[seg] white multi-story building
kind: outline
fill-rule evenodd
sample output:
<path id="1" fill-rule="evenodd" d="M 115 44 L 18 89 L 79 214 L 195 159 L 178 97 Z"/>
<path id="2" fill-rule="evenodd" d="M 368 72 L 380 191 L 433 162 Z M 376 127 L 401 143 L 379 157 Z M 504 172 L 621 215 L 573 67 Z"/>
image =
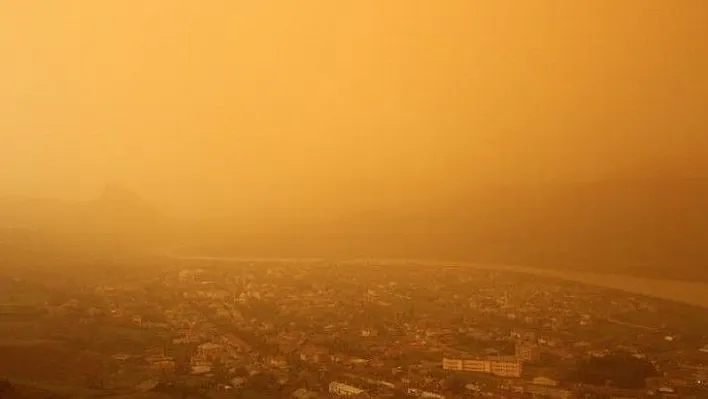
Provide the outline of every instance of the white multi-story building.
<path id="1" fill-rule="evenodd" d="M 442 367 L 446 370 L 484 373 L 491 374 L 503 377 L 512 377 L 517 378 L 521 376 L 522 370 L 522 366 L 521 362 L 515 359 L 510 359 L 502 358 L 498 359 L 494 358 L 490 359 L 455 359 L 443 358 Z"/>
<path id="2" fill-rule="evenodd" d="M 520 361 L 512 360 L 490 360 L 491 366 L 491 374 L 503 377 L 508 377 L 517 378 L 521 377 L 522 371 L 522 365 Z"/>

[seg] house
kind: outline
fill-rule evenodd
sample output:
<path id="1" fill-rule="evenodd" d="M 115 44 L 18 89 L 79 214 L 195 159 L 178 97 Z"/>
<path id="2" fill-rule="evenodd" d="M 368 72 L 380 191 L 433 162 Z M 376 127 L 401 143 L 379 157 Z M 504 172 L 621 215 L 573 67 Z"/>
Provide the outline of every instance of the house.
<path id="1" fill-rule="evenodd" d="M 235 377 L 230 381 L 232 386 L 235 388 L 240 388 L 244 386 L 246 382 L 246 378 L 240 377 Z"/>
<path id="2" fill-rule="evenodd" d="M 172 339 L 174 344 L 181 344 L 194 343 L 199 342 L 201 336 L 197 332 L 190 328 L 191 329 L 182 329 L 179 333 L 180 337 Z"/>
<path id="3" fill-rule="evenodd" d="M 364 337 L 374 337 L 378 336 L 378 332 L 376 329 L 370 328 L 365 328 L 361 330 L 361 336 Z"/>
<path id="4" fill-rule="evenodd" d="M 200 268 L 198 269 L 184 269 L 179 272 L 178 277 L 181 282 L 186 283 L 195 282 L 199 282 L 203 280 L 204 270 Z"/>
<path id="5" fill-rule="evenodd" d="M 231 312 L 227 309 L 223 307 L 216 307 L 216 316 L 220 319 L 226 321 L 230 320 L 232 317 Z"/>
<path id="6" fill-rule="evenodd" d="M 432 392 L 422 390 L 413 388 L 409 388 L 407 391 L 408 395 L 422 398 L 439 399 L 443 399 L 446 398 L 442 395 Z"/>
<path id="7" fill-rule="evenodd" d="M 211 372 L 212 368 L 212 362 L 200 355 L 196 355 L 198 356 L 194 356 L 190 359 L 191 371 L 192 374 L 205 374 Z"/>
<path id="8" fill-rule="evenodd" d="M 273 367 L 278 368 L 287 368 L 288 364 L 286 360 L 283 356 L 273 356 L 268 359 L 268 363 Z"/>
<path id="9" fill-rule="evenodd" d="M 229 333 L 221 337 L 221 342 L 228 347 L 235 351 L 244 353 L 246 352 L 250 352 L 251 346 L 240 338 L 233 334 Z"/>
<path id="10" fill-rule="evenodd" d="M 222 358 L 225 352 L 224 346 L 219 344 L 211 343 L 205 343 L 198 346 L 198 353 L 205 358 L 209 360 L 213 360 L 218 358 Z"/>
<path id="11" fill-rule="evenodd" d="M 364 390 L 350 385 L 339 382 L 334 381 L 329 384 L 329 392 L 334 395 L 338 396 L 355 397 L 359 398 L 368 396 Z"/>
<path id="12" fill-rule="evenodd" d="M 116 355 L 112 355 L 111 358 L 119 362 L 124 362 L 128 360 L 133 356 L 129 354 L 114 354 Z"/>
<path id="13" fill-rule="evenodd" d="M 168 372 L 174 372 L 176 367 L 176 363 L 172 357 L 161 355 L 156 355 L 147 357 L 146 359 L 149 364 L 151 369 L 155 371 Z"/>
<path id="14" fill-rule="evenodd" d="M 556 386 L 558 385 L 558 381 L 554 380 L 554 379 L 542 376 L 538 376 L 540 377 L 536 377 L 532 380 L 532 384 L 546 386 Z"/>
<path id="15" fill-rule="evenodd" d="M 329 349 L 320 346 L 310 345 L 305 345 L 300 351 L 299 355 L 300 359 L 306 362 L 315 363 L 326 361 L 329 357 Z"/>

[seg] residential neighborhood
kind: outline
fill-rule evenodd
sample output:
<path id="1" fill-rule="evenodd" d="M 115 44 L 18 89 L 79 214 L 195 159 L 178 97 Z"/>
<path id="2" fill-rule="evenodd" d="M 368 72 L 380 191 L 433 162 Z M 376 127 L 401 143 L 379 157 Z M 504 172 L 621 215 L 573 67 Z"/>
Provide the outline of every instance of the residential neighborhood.
<path id="1" fill-rule="evenodd" d="M 224 261 L 151 259 L 141 268 L 107 264 L 100 273 L 80 267 L 81 277 L 25 269 L 2 279 L 3 294 L 2 319 L 3 336 L 14 337 L 25 350 L 9 345 L 0 346 L 0 356 L 16 363 L 0 371 L 9 381 L 28 378 L 81 385 L 106 391 L 185 392 L 213 397 L 248 397 L 256 392 L 264 397 L 460 398 L 465 397 L 514 398 L 537 397 L 563 398 L 582 397 L 704 397 L 708 392 L 708 313 L 703 309 L 562 280 L 487 269 L 445 266 L 314 261 Z M 81 354 L 57 367 L 63 348 Z M 26 346 L 38 353 L 36 361 L 28 362 Z"/>

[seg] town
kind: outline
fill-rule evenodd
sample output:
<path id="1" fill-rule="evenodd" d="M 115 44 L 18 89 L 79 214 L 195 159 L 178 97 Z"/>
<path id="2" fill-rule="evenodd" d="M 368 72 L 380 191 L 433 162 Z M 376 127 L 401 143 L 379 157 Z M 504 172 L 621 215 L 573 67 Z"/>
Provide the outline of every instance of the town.
<path id="1" fill-rule="evenodd" d="M 138 392 L 187 397 L 293 397 L 446 398 L 471 397 L 504 398 L 546 397 L 555 398 L 708 397 L 708 310 L 565 281 L 517 273 L 452 266 L 425 266 L 401 263 L 392 264 L 278 260 L 238 261 L 151 258 L 129 263 L 105 260 L 55 269 L 37 267 L 5 271 L 0 281 L 0 375 L 7 383 L 58 384 L 107 393 Z"/>

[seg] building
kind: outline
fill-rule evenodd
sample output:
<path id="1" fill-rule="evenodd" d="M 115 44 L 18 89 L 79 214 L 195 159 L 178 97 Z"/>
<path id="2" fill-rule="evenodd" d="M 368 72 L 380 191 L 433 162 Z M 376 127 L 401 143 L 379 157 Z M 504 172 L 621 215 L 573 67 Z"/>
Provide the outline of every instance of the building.
<path id="1" fill-rule="evenodd" d="M 231 333 L 221 336 L 221 342 L 226 346 L 232 350 L 242 353 L 251 352 L 251 346 L 243 340 L 235 335 Z"/>
<path id="2" fill-rule="evenodd" d="M 422 390 L 413 388 L 408 388 L 406 392 L 409 396 L 414 396 L 422 398 L 439 399 L 445 399 L 445 396 L 442 395 L 437 393 Z"/>
<path id="3" fill-rule="evenodd" d="M 547 377 L 543 376 L 539 376 L 534 378 L 533 377 L 532 384 L 536 385 L 545 386 L 558 386 L 559 382 L 557 380 Z"/>
<path id="4" fill-rule="evenodd" d="M 190 359 L 191 373 L 194 374 L 205 374 L 211 372 L 212 368 L 212 362 L 202 356 L 198 355 L 194 356 Z"/>
<path id="5" fill-rule="evenodd" d="M 313 363 L 317 363 L 328 360 L 330 352 L 327 348 L 313 345 L 305 345 L 300 351 L 299 355 L 301 360 L 306 362 Z"/>
<path id="6" fill-rule="evenodd" d="M 196 343 L 200 341 L 200 334 L 192 328 L 185 328 L 179 330 L 178 335 L 181 336 L 177 338 L 173 338 L 173 344 L 179 344 Z"/>
<path id="7" fill-rule="evenodd" d="M 491 374 L 502 377 L 506 377 L 519 378 L 522 373 L 522 366 L 521 362 L 514 358 L 499 358 L 477 359 L 457 359 L 443 358 L 442 366 L 444 370 L 457 371 L 473 372 Z"/>
<path id="8" fill-rule="evenodd" d="M 272 356 L 268 358 L 268 364 L 273 367 L 283 369 L 283 368 L 287 368 L 288 366 L 287 360 L 282 356 Z"/>
<path id="9" fill-rule="evenodd" d="M 329 384 L 329 393 L 339 396 L 356 397 L 362 397 L 366 396 L 366 392 L 359 388 L 346 384 L 339 382 L 334 381 Z"/>
<path id="10" fill-rule="evenodd" d="M 534 363 L 540 361 L 541 355 L 540 347 L 536 343 L 525 341 L 517 342 L 515 346 L 515 353 L 517 358 L 523 362 Z"/>
<path id="11" fill-rule="evenodd" d="M 374 337 L 378 336 L 378 332 L 376 329 L 370 328 L 365 328 L 361 330 L 361 336 L 364 337 Z"/>
<path id="12" fill-rule="evenodd" d="M 219 359 L 223 358 L 226 352 L 223 345 L 216 344 L 212 343 L 205 343 L 198 346 L 198 354 L 206 359 L 211 360 Z"/>
<path id="13" fill-rule="evenodd" d="M 184 269 L 179 272 L 178 277 L 179 281 L 183 283 L 195 282 L 200 281 L 203 274 L 203 269 L 197 269 L 193 270 L 189 269 Z"/>
<path id="14" fill-rule="evenodd" d="M 449 359 L 443 358 L 443 369 L 447 370 L 460 371 L 472 372 L 485 373 L 491 373 L 491 363 L 489 360 L 479 359 Z"/>
<path id="15" fill-rule="evenodd" d="M 555 399 L 569 399 L 573 397 L 573 393 L 569 390 L 564 388 L 548 386 L 531 384 L 527 384 L 524 388 L 525 393 L 529 394 L 532 397 L 539 397 Z"/>
<path id="16" fill-rule="evenodd" d="M 161 355 L 156 355 L 154 356 L 150 356 L 146 359 L 149 364 L 151 369 L 155 371 L 166 373 L 170 373 L 175 371 L 176 364 L 173 358 L 167 356 Z"/>
<path id="17" fill-rule="evenodd" d="M 521 377 L 522 371 L 522 365 L 520 361 L 516 360 L 489 360 L 490 362 L 491 374 L 496 375 L 502 377 L 506 377 L 517 378 Z"/>

